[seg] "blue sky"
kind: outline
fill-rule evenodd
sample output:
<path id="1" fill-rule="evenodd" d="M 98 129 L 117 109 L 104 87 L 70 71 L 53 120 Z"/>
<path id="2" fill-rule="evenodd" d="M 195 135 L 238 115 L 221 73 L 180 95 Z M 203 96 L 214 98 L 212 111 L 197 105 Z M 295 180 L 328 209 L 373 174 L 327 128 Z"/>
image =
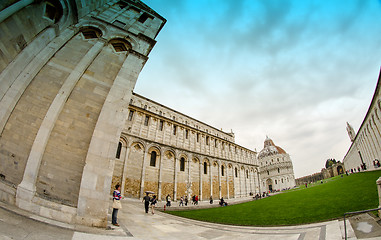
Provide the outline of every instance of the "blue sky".
<path id="1" fill-rule="evenodd" d="M 342 160 L 351 143 L 346 131 L 346 122 L 350 122 L 357 131 L 365 115 L 374 92 L 381 65 L 381 0 L 245 0 L 143 0 L 146 4 L 168 20 L 157 38 L 157 42 L 136 84 L 135 92 L 224 131 L 234 130 L 237 144 L 259 152 L 267 135 L 290 155 L 294 165 L 295 176 L 299 177 L 320 171 L 328 158 Z"/>

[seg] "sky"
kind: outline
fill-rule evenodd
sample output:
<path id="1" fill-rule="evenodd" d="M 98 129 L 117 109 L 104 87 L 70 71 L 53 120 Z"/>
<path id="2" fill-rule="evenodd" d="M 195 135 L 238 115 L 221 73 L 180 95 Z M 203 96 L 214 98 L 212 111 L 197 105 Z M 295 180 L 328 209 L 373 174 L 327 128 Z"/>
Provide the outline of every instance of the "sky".
<path id="1" fill-rule="evenodd" d="M 351 144 L 346 129 L 346 122 L 350 123 L 357 132 L 370 105 L 379 75 L 381 63 L 381 0 L 160 0 L 142 0 L 150 7 L 165 18 L 167 22 L 157 37 L 157 41 L 137 81 L 135 92 L 175 110 L 226 132 L 234 131 L 236 143 L 251 150 L 261 151 L 267 135 L 292 158 L 296 178 L 319 172 L 324 168 L 326 160 L 331 158 L 342 161 Z"/>

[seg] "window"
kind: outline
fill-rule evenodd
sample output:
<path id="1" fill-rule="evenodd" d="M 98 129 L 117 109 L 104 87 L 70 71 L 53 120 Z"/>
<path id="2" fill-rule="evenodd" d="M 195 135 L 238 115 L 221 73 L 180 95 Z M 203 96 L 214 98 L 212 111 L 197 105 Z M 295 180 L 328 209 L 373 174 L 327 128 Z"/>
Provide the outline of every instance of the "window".
<path id="1" fill-rule="evenodd" d="M 187 140 L 188 138 L 189 131 L 187 130 L 185 130 L 185 136 Z"/>
<path id="2" fill-rule="evenodd" d="M 209 136 L 206 136 L 206 145 L 209 145 Z"/>
<path id="3" fill-rule="evenodd" d="M 176 131 L 177 127 L 175 124 L 173 127 L 173 135 L 176 135 Z"/>
<path id="4" fill-rule="evenodd" d="M 275 184 L 277 184 L 277 180 L 275 180 Z"/>
<path id="5" fill-rule="evenodd" d="M 199 142 L 199 133 L 197 133 L 196 138 L 197 142 Z"/>
<path id="6" fill-rule="evenodd" d="M 157 153 L 154 151 L 151 152 L 150 166 L 155 167 L 156 165 L 156 161 Z"/>
<path id="7" fill-rule="evenodd" d="M 185 171 L 185 159 L 182 157 L 180 160 L 180 171 Z"/>
<path id="8" fill-rule="evenodd" d="M 146 110 L 147 109 L 147 105 L 144 105 L 144 109 Z"/>
<path id="9" fill-rule="evenodd" d="M 207 164 L 208 163 L 204 162 L 204 174 L 207 174 Z"/>
<path id="10" fill-rule="evenodd" d="M 217 143 L 217 139 L 215 139 L 215 147 L 217 148 L 218 147 Z"/>
<path id="11" fill-rule="evenodd" d="M 269 171 L 267 171 L 268 176 L 269 175 Z"/>
<path id="12" fill-rule="evenodd" d="M 153 17 L 152 17 L 146 13 L 145 12 L 139 17 L 138 21 L 142 23 L 144 23 L 148 18 L 153 19 Z"/>
<path id="13" fill-rule="evenodd" d="M 238 171 L 236 167 L 235 169 L 235 177 L 239 176 L 238 175 Z"/>
<path id="14" fill-rule="evenodd" d="M 163 122 L 164 124 L 163 120 L 160 120 L 159 123 L 159 130 L 162 131 L 163 129 L 163 124 L 164 126 Z"/>
<path id="15" fill-rule="evenodd" d="M 125 39 L 118 38 L 110 40 L 110 44 L 111 44 L 115 51 L 116 52 L 123 52 L 127 51 L 132 48 L 131 44 L 127 41 Z"/>
<path id="16" fill-rule="evenodd" d="M 144 123 L 145 126 L 148 126 L 149 121 L 149 117 L 150 116 L 146 115 Z"/>
<path id="17" fill-rule="evenodd" d="M 128 118 L 129 121 L 132 121 L 134 112 L 133 110 L 130 110 Z"/>
<path id="18" fill-rule="evenodd" d="M 221 175 L 224 176 L 224 165 L 222 165 L 221 168 Z"/>
<path id="19" fill-rule="evenodd" d="M 278 167 L 278 173 L 280 173 L 280 169 Z"/>
<path id="20" fill-rule="evenodd" d="M 249 178 L 249 174 L 247 169 L 246 172 L 247 178 Z"/>
<path id="21" fill-rule="evenodd" d="M 53 21 L 56 23 L 59 21 L 63 14 L 63 10 L 62 6 L 59 1 L 60 0 L 48 0 L 47 2 L 46 0 L 45 6 L 44 17 Z"/>
<path id="22" fill-rule="evenodd" d="M 119 159 L 120 159 L 121 151 L 122 147 L 122 143 L 120 142 L 119 141 L 117 150 L 116 154 L 116 158 Z"/>
<path id="23" fill-rule="evenodd" d="M 99 29 L 92 27 L 85 27 L 80 30 L 82 34 L 85 39 L 94 39 L 99 38 L 102 34 L 102 33 Z"/>
<path id="24" fill-rule="evenodd" d="M 283 177 L 281 180 L 282 184 L 283 182 Z"/>

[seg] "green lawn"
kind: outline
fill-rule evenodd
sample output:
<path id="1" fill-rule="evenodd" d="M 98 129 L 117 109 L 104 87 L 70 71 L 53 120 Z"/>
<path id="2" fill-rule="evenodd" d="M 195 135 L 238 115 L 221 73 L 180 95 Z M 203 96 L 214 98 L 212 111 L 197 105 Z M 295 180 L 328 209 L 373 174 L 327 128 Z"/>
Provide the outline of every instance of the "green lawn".
<path id="1" fill-rule="evenodd" d="M 306 188 L 301 188 L 297 191 L 291 191 L 272 196 L 261 200 L 223 207 L 196 210 L 180 211 L 168 211 L 167 213 L 188 218 L 211 222 L 238 225 L 254 225 L 258 226 L 273 225 L 292 225 L 310 223 L 324 221 L 343 217 L 344 212 L 364 210 L 378 207 L 378 195 L 376 181 L 381 175 L 381 170 L 378 171 L 359 173 L 348 176 L 332 178 L 322 184 L 318 183 Z"/>

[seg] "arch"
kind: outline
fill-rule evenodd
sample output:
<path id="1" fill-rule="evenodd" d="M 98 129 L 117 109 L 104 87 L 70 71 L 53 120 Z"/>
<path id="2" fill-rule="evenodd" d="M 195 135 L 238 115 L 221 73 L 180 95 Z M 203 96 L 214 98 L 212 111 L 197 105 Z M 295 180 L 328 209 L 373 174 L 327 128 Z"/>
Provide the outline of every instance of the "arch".
<path id="1" fill-rule="evenodd" d="M 116 52 L 125 52 L 132 48 L 132 47 L 131 43 L 126 40 L 122 38 L 114 38 L 109 41 L 109 43 L 113 48 Z"/>
<path id="2" fill-rule="evenodd" d="M 168 150 L 165 150 L 165 154 L 164 155 L 169 159 L 174 158 L 176 156 L 174 151 L 170 149 L 166 149 Z"/>
<path id="3" fill-rule="evenodd" d="M 103 33 L 102 32 L 99 28 L 91 26 L 84 26 L 80 28 L 80 33 L 82 33 L 83 37 L 86 39 L 94 39 L 99 38 L 101 37 Z"/>
<path id="4" fill-rule="evenodd" d="M 223 165 L 221 165 L 221 176 L 224 176 L 225 166 Z"/>
<path id="5" fill-rule="evenodd" d="M 344 170 L 342 166 L 341 165 L 337 167 L 337 171 L 338 175 L 340 175 L 344 173 Z"/>
<path id="6" fill-rule="evenodd" d="M 207 172 L 207 167 L 208 165 L 206 161 L 204 161 L 203 164 L 204 174 L 207 174 L 208 170 Z"/>
<path id="7" fill-rule="evenodd" d="M 271 178 L 270 178 L 266 180 L 266 184 L 267 188 L 268 191 L 272 192 L 273 188 L 273 182 Z"/>
<path id="8" fill-rule="evenodd" d="M 193 157 L 192 160 L 194 163 L 200 162 L 200 161 L 198 157 Z"/>
<path id="9" fill-rule="evenodd" d="M 145 144 L 143 142 L 139 141 L 134 141 L 136 142 L 132 142 L 131 145 L 131 149 L 140 150 L 144 151 L 145 149 Z"/>
<path id="10" fill-rule="evenodd" d="M 235 177 L 238 177 L 238 170 L 236 166 L 235 169 Z"/>

